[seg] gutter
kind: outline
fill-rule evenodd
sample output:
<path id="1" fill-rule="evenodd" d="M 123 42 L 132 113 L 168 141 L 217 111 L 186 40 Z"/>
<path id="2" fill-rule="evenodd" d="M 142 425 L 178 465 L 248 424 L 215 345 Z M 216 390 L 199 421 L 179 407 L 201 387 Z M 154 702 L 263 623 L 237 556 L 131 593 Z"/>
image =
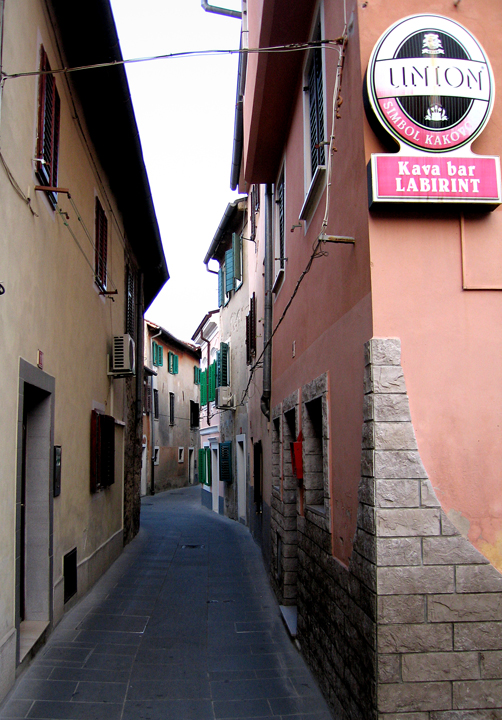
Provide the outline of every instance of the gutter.
<path id="1" fill-rule="evenodd" d="M 223 8 L 211 5 L 205 0 L 201 0 L 201 7 L 207 12 L 238 19 L 241 19 L 242 13 L 239 11 L 228 9 Z"/>
<path id="2" fill-rule="evenodd" d="M 228 224 L 232 217 L 239 208 L 238 207 L 239 203 L 247 201 L 247 197 L 240 197 L 233 202 L 228 204 L 226 209 L 217 229 L 209 248 L 204 259 L 204 264 L 207 266 L 210 260 L 213 259 L 215 251 L 216 251 L 226 229 Z"/>
<path id="3" fill-rule="evenodd" d="M 263 369 L 263 391 L 261 399 L 261 410 L 268 420 L 270 419 L 271 381 L 272 337 L 272 294 L 274 261 L 272 227 L 273 208 L 272 201 L 272 186 L 267 183 L 265 195 L 265 285 L 264 314 L 264 346 Z"/>

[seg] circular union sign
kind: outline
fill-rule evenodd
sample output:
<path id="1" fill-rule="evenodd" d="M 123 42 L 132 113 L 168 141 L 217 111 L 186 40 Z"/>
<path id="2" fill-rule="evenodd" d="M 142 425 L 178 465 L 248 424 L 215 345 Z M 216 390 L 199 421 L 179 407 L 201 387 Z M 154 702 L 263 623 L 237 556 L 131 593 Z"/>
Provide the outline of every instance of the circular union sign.
<path id="1" fill-rule="evenodd" d="M 404 18 L 389 28 L 377 42 L 370 57 L 367 76 L 368 97 L 373 111 L 381 124 L 398 142 L 425 152 L 449 152 L 470 144 L 484 127 L 491 113 L 494 96 L 494 81 L 489 61 L 480 44 L 466 29 L 454 21 L 441 16 L 424 14 Z"/>

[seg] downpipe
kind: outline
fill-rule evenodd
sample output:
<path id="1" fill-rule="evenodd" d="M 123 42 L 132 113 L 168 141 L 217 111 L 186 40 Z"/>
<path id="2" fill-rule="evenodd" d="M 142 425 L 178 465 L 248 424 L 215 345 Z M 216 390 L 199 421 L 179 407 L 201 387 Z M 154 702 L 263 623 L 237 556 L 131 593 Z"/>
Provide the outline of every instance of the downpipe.
<path id="1" fill-rule="evenodd" d="M 262 412 L 269 421 L 270 419 L 271 381 L 272 345 L 272 317 L 273 313 L 272 302 L 273 271 L 274 267 L 273 239 L 272 230 L 273 208 L 272 188 L 271 184 L 267 184 L 265 194 L 265 288 L 264 311 L 264 346 L 263 369 L 263 389 L 260 406 Z"/>

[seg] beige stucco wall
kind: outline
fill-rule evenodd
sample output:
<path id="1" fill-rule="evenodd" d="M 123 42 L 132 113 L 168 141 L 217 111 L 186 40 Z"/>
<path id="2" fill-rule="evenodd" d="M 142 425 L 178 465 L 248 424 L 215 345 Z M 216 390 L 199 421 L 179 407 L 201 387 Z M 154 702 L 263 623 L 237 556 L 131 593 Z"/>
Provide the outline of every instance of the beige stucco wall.
<path id="1" fill-rule="evenodd" d="M 43 352 L 43 371 L 56 379 L 54 443 L 62 446 L 62 494 L 54 500 L 54 560 L 53 585 L 60 586 L 63 555 L 76 546 L 81 582 L 79 594 L 86 590 L 87 579 L 96 575 L 95 563 L 103 567 L 111 560 L 99 550 L 115 537 L 114 547 L 121 545 L 123 494 L 123 427 L 116 426 L 116 483 L 104 492 L 89 494 L 90 418 L 94 404 L 121 421 L 125 420 L 124 393 L 125 379 L 111 380 L 107 375 L 107 358 L 114 335 L 124 333 L 125 240 L 120 215 L 95 155 L 91 160 L 92 144 L 81 132 L 66 79 L 61 74 L 55 79 L 61 100 L 61 125 L 59 155 L 59 186 L 69 188 L 83 225 L 66 195 L 59 193 L 58 203 L 68 215 L 67 222 L 77 241 L 61 218 L 50 207 L 43 193 L 33 191 L 37 183 L 34 172 L 38 84 L 36 76 L 6 81 L 1 101 L 0 136 L 1 152 L 18 186 L 31 200 L 32 212 L 10 183 L 4 168 L 0 166 L 0 240 L 1 276 L 6 292 L 0 299 L 0 323 L 2 328 L 0 390 L 3 404 L 0 452 L 2 459 L 0 474 L 0 576 L 3 580 L 0 595 L 0 639 L 15 625 L 15 518 L 18 428 L 19 358 L 36 366 L 38 349 Z M 30 71 L 38 68 L 40 42 L 47 49 L 52 69 L 62 66 L 42 1 L 22 0 L 6 3 L 3 58 L 5 72 Z M 108 219 L 108 268 L 110 289 L 119 290 L 113 300 L 100 296 L 94 281 L 94 206 L 97 193 Z M 55 619 L 63 613 L 61 590 L 55 592 Z M 93 571 L 84 570 L 88 558 L 93 558 Z M 76 111 L 85 129 L 82 114 L 77 102 Z"/>

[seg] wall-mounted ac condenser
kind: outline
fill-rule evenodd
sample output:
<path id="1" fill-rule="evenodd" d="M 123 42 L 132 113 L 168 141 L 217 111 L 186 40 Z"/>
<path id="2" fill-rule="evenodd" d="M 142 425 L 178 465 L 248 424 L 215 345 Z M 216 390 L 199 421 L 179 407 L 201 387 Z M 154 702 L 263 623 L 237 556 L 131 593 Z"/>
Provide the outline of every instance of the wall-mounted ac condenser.
<path id="1" fill-rule="evenodd" d="M 112 366 L 110 370 L 110 374 L 124 376 L 135 374 L 135 343 L 129 334 L 114 336 L 113 341 L 112 362 Z"/>

